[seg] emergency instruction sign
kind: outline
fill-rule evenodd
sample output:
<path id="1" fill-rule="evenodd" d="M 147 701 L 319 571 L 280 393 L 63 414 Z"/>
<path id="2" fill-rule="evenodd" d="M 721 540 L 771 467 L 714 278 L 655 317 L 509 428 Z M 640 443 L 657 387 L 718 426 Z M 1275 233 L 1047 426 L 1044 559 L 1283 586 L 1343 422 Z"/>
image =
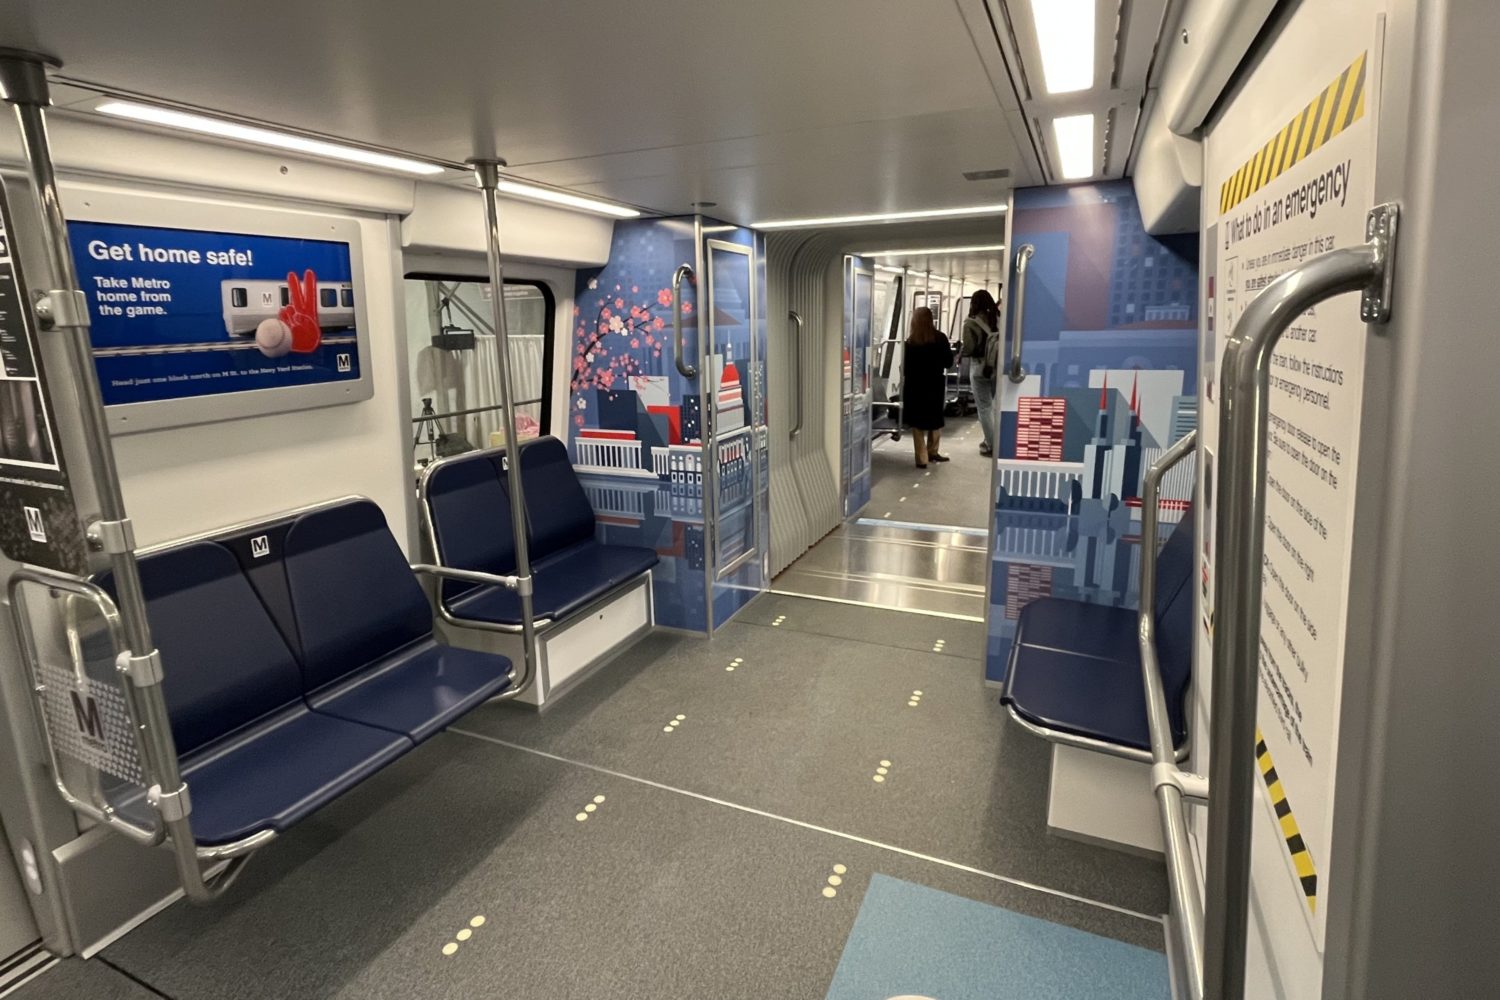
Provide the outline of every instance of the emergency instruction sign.
<path id="1" fill-rule="evenodd" d="M 1344 654 L 1352 528 L 1367 333 L 1356 296 L 1345 296 L 1308 311 L 1290 325 L 1271 360 L 1266 505 L 1256 762 L 1265 804 L 1318 948 L 1323 946 L 1326 907 L 1319 895 L 1330 862 L 1332 813 Z M 1378 28 L 1374 36 L 1345 42 L 1335 72 L 1317 79 L 1264 135 L 1246 135 L 1240 149 L 1227 139 L 1210 162 L 1210 197 L 1205 227 L 1214 244 L 1206 256 L 1212 263 L 1214 357 L 1223 358 L 1223 346 L 1249 302 L 1277 277 L 1317 255 L 1365 241 L 1366 215 L 1374 203 L 1375 119 L 1380 51 Z M 1206 410 L 1222 404 L 1210 382 Z"/>

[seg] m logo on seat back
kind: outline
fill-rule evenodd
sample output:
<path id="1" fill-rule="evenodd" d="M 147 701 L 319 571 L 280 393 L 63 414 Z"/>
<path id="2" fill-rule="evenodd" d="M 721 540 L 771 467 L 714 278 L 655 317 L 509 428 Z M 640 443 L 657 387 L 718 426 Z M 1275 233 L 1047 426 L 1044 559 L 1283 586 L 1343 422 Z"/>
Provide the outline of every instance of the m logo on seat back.
<path id="1" fill-rule="evenodd" d="M 23 510 L 27 526 L 28 534 L 32 541 L 45 544 L 47 540 L 43 515 L 39 508 L 23 505 Z"/>
<path id="2" fill-rule="evenodd" d="M 257 559 L 265 557 L 270 554 L 269 535 L 261 535 L 252 537 L 250 545 L 252 557 Z"/>
<path id="3" fill-rule="evenodd" d="M 76 690 L 70 692 L 77 728 L 86 740 L 98 744 L 105 744 L 105 728 L 97 701 L 90 693 L 82 695 Z"/>

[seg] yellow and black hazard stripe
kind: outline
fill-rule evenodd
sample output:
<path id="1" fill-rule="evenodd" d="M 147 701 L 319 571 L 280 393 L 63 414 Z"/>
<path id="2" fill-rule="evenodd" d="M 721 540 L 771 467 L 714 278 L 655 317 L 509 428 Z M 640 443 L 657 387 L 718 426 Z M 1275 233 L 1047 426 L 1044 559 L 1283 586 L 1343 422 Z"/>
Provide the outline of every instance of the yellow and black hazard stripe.
<path id="1" fill-rule="evenodd" d="M 1317 902 L 1317 876 L 1312 858 L 1302 837 L 1260 729 L 1256 729 L 1256 755 L 1258 766 L 1264 780 L 1288 850 L 1303 890 L 1309 909 L 1315 913 Z"/>
<path id="2" fill-rule="evenodd" d="M 1226 213 L 1364 116 L 1366 104 L 1367 52 L 1363 53 L 1297 114 L 1221 186 L 1220 213 Z"/>

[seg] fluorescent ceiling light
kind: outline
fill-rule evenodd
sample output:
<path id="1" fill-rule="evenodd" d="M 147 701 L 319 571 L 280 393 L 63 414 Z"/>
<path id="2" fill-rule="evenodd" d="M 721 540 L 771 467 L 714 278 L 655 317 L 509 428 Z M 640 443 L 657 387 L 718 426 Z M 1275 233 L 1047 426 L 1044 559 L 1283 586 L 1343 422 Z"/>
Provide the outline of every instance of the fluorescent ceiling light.
<path id="1" fill-rule="evenodd" d="M 927 219 L 947 218 L 1004 213 L 1008 207 L 1005 203 L 957 208 L 842 216 L 766 221 L 754 223 L 752 227 L 761 230 L 850 225 L 866 223 L 881 223 Z"/>
<path id="2" fill-rule="evenodd" d="M 1031 8 L 1041 57 L 1045 88 L 1050 95 L 1090 90 L 1094 83 L 1095 57 L 1095 0 L 1031 0 Z"/>
<path id="3" fill-rule="evenodd" d="M 1090 177 L 1094 172 L 1094 115 L 1091 113 L 1055 118 L 1053 124 L 1063 179 L 1076 179 Z"/>
<path id="4" fill-rule="evenodd" d="M 875 269 L 880 271 L 897 274 L 906 274 L 907 268 L 895 267 L 890 265 L 876 264 Z"/>
<path id="5" fill-rule="evenodd" d="M 1004 244 L 982 245 L 889 250 L 856 252 L 856 256 L 877 258 L 909 256 L 929 256 L 941 254 L 967 253 L 1004 250 Z"/>
<path id="6" fill-rule="evenodd" d="M 432 163 L 351 146 L 344 145 L 157 106 L 110 100 L 95 109 L 101 113 L 147 123 L 175 128 L 322 157 L 386 169 L 425 175 L 441 174 L 444 168 Z"/>
<path id="7" fill-rule="evenodd" d="M 583 196 L 506 179 L 501 179 L 496 186 L 500 192 L 524 198 L 547 202 L 581 210 L 604 214 L 619 218 L 637 218 L 642 212 L 632 208 Z"/>

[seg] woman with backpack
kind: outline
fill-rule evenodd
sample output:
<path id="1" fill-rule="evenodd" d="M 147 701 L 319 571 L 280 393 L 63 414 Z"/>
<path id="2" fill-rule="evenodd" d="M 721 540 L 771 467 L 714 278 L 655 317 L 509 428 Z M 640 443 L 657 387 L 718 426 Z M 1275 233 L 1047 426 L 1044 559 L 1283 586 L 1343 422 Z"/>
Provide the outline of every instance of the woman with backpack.
<path id="1" fill-rule="evenodd" d="M 915 460 L 917 468 L 926 468 L 928 461 L 947 462 L 949 458 L 938 451 L 942 429 L 945 423 L 943 412 L 946 392 L 946 371 L 953 363 L 952 349 L 946 337 L 936 329 L 931 310 L 925 306 L 914 309 L 909 326 L 910 332 L 903 351 L 902 388 L 902 411 L 904 421 L 910 429 L 915 451 Z"/>
<path id="2" fill-rule="evenodd" d="M 979 450 L 982 455 L 993 455 L 996 440 L 995 407 L 998 365 L 1001 342 L 999 310 L 993 296 L 986 290 L 982 289 L 972 294 L 969 315 L 962 329 L 961 355 L 968 360 L 969 373 L 983 438 Z"/>

